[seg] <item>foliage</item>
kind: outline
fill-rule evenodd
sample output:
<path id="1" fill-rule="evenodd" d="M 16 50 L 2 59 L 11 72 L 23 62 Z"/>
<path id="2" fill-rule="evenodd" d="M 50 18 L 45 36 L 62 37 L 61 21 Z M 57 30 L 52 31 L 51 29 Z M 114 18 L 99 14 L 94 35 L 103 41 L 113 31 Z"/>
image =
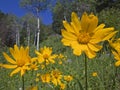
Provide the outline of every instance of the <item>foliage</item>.
<path id="1" fill-rule="evenodd" d="M 100 12 L 105 9 L 108 8 L 109 9 L 110 8 L 114 8 L 119 9 L 120 5 L 120 1 L 118 0 L 96 0 L 96 2 L 94 2 L 95 8 L 96 8 L 96 12 Z"/>
<path id="2" fill-rule="evenodd" d="M 41 30 L 40 35 L 41 33 L 40 38 L 40 42 L 41 42 L 47 39 L 50 35 L 54 34 L 56 33 L 52 30 L 52 26 L 51 25 L 47 25 L 41 24 Z"/>
<path id="3" fill-rule="evenodd" d="M 110 26 L 108 27 L 113 27 L 117 30 L 119 31 L 117 35 L 118 38 L 120 35 L 120 18 L 117 17 L 120 17 L 120 10 L 115 8 L 110 8 L 112 9 L 107 9 L 103 10 L 99 13 L 98 14 L 99 19 L 99 23 L 103 23 L 104 22 L 107 27 Z"/>
<path id="4" fill-rule="evenodd" d="M 52 47 L 54 51 L 52 52 L 57 53 L 63 52 L 64 53 L 66 49 L 65 48 L 62 44 L 61 41 L 61 36 L 57 34 L 52 34 L 54 35 L 51 35 L 45 40 L 41 43 L 40 42 L 40 47 L 46 46 L 51 47 Z"/>
<path id="5" fill-rule="evenodd" d="M 119 0 L 88 0 L 57 0 L 55 7 L 52 8 L 53 14 L 53 24 L 47 26 L 43 24 L 41 24 L 41 28 L 40 45 L 41 48 L 45 46 L 52 47 L 53 51 L 53 54 L 58 54 L 60 53 L 66 56 L 66 61 L 62 63 L 62 65 L 55 64 L 54 66 L 51 65 L 50 68 L 48 67 L 48 70 L 44 70 L 42 71 L 41 69 L 36 72 L 32 71 L 26 73 L 24 79 L 25 77 L 25 88 L 29 87 L 34 86 L 38 83 L 35 81 L 37 72 L 44 72 L 49 71 L 49 69 L 53 69 L 52 67 L 56 67 L 60 69 L 64 74 L 68 75 L 68 74 L 73 76 L 73 81 L 67 85 L 67 86 L 66 90 L 83 90 L 85 86 L 85 82 L 84 79 L 85 75 L 84 66 L 85 66 L 83 62 L 84 58 L 84 54 L 81 55 L 81 57 L 75 56 L 72 54 L 72 50 L 68 47 L 63 46 L 61 42 L 61 35 L 59 35 L 62 32 L 60 31 L 63 27 L 62 26 L 62 20 L 65 20 L 70 21 L 70 15 L 72 11 L 75 11 L 80 17 L 82 12 L 87 11 L 88 13 L 91 12 L 96 12 L 99 18 L 99 23 L 105 23 L 106 27 L 111 27 L 111 26 L 115 27 L 116 30 L 120 30 L 120 24 L 119 26 L 120 20 L 120 12 L 119 8 L 120 2 Z M 114 57 L 110 51 L 110 48 L 104 49 L 103 47 L 103 50 L 97 54 L 96 58 L 95 58 L 91 60 L 87 59 L 88 67 L 88 90 L 120 90 L 120 67 L 114 67 L 115 61 Z M 33 52 L 35 52 L 36 48 L 33 44 L 35 38 L 34 33 L 36 32 L 33 32 L 37 29 L 36 26 L 37 25 L 36 18 L 31 14 L 27 15 L 21 18 L 19 18 L 13 15 L 7 14 L 0 12 L 0 63 L 1 63 L 5 64 L 6 62 L 5 58 L 3 57 L 2 53 L 5 52 L 9 55 L 8 47 L 2 47 L 6 45 L 12 47 L 15 42 L 15 38 L 16 26 L 19 28 L 21 37 L 21 45 L 27 45 L 26 40 L 27 42 L 26 33 L 27 35 L 26 28 L 26 24 L 29 23 L 31 32 L 31 39 L 30 44 L 31 42 L 30 49 L 30 56 L 34 57 L 35 56 L 37 55 Z M 10 74 L 11 70 L 5 70 L 4 68 L 0 67 L 0 90 L 16 90 L 21 89 L 22 83 L 21 85 L 22 78 L 18 78 L 21 76 L 17 75 L 13 77 L 9 77 L 9 72 Z M 52 87 L 52 86 L 48 84 L 44 84 L 40 82 L 39 83 L 39 89 L 46 90 L 54 90 L 52 89 L 58 90 L 58 87 Z M 26 3 L 28 3 L 28 8 L 30 4 L 31 5 L 39 5 L 37 4 L 32 4 L 27 2 L 33 0 L 22 0 Z M 116 37 L 120 37 L 120 31 L 119 31 Z M 56 33 L 54 32 L 59 33 L 59 34 L 54 34 Z M 39 1 L 43 1 L 45 0 L 41 0 Z M 92 74 L 96 73 L 96 75 Z M 105 44 L 108 45 L 108 43 Z"/>
<path id="6" fill-rule="evenodd" d="M 30 32 L 30 44 L 34 44 L 35 34 L 37 29 L 36 25 L 37 27 L 37 20 L 35 16 L 31 13 L 29 13 L 27 14 L 22 17 L 21 16 L 21 20 L 22 24 L 21 22 L 22 26 L 22 29 L 20 33 L 20 37 L 21 41 L 20 39 L 21 45 L 25 45 L 23 44 L 27 45 L 28 32 L 27 29 L 31 30 L 30 31 L 29 34 Z"/>
<path id="7" fill-rule="evenodd" d="M 88 76 L 89 89 L 96 90 L 119 90 L 120 88 L 119 83 L 120 83 L 119 79 L 120 80 L 119 74 L 120 70 L 119 68 L 114 67 L 114 62 L 113 55 L 110 56 L 108 53 L 104 53 L 92 60 L 88 60 Z M 74 80 L 68 86 L 66 90 L 83 90 L 79 88 L 81 87 L 79 86 L 84 85 L 84 69 L 83 56 L 79 57 L 77 57 L 72 54 L 72 50 L 70 48 L 66 47 L 63 46 L 60 41 L 61 40 L 59 36 L 50 36 L 48 39 L 41 43 L 41 47 L 45 46 L 43 45 L 49 46 L 53 46 L 53 51 L 54 53 L 63 52 L 67 57 L 67 59 L 65 63 L 63 63 L 63 67 L 59 67 L 65 72 L 63 73 L 69 74 L 74 76 L 73 78 Z M 4 68 L 0 68 L 0 76 L 1 77 L 3 78 L 0 78 L 0 89 L 2 90 L 2 89 L 6 90 L 10 89 L 11 90 L 15 90 L 21 88 L 21 78 L 20 80 L 18 75 L 17 75 L 13 77 L 9 77 L 9 73 L 12 71 L 6 70 Z M 35 85 L 35 81 L 36 73 L 31 72 L 27 72 L 25 75 L 25 86 L 28 87 L 32 85 Z M 39 89 L 47 90 L 46 89 L 52 90 L 53 89 L 51 86 L 47 85 L 43 85 L 42 87 L 40 83 L 39 86 L 40 84 Z M 0 62 L 4 62 L 5 64 L 5 61 L 2 54 L 3 51 L 7 51 L 9 49 L 7 48 L 6 50 L 2 50 L 0 56 Z M 36 56 L 34 54 L 35 47 L 33 46 L 31 47 L 30 48 L 30 53 L 32 56 Z M 93 71 L 94 72 L 97 72 L 97 76 L 95 77 L 92 76 Z M 115 74 L 116 72 L 117 69 L 117 75 Z"/>
<path id="8" fill-rule="evenodd" d="M 55 32 L 59 34 L 61 34 L 60 30 L 63 28 L 62 25 L 62 21 L 65 20 L 70 21 L 70 17 L 72 16 L 70 16 L 72 11 L 76 12 L 77 14 L 78 12 L 78 16 L 81 16 L 83 12 L 87 11 L 85 12 L 92 12 L 90 11 L 94 12 L 95 11 L 94 8 L 93 3 L 92 5 L 93 1 L 91 0 L 89 2 L 85 0 L 57 0 L 57 1 L 54 7 L 52 7 L 53 17 L 53 21 L 52 26 L 54 27 L 52 27 Z"/>
<path id="9" fill-rule="evenodd" d="M 4 16 L 6 17 L 2 17 L 1 20 L 0 28 L 1 32 L 0 31 L 0 36 L 2 43 L 2 45 L 6 46 L 4 45 L 8 46 L 12 46 L 15 42 L 15 38 L 16 34 L 15 36 L 16 30 L 16 26 L 17 28 L 16 23 L 18 22 L 14 22 L 18 20 L 18 19 L 15 15 L 9 14 L 7 15 Z M 18 23 L 18 25 L 19 25 L 19 24 Z"/>
<path id="10" fill-rule="evenodd" d="M 31 12 L 36 13 L 36 10 L 37 8 L 39 13 L 41 10 L 45 10 L 47 6 L 50 1 L 51 0 L 20 0 L 20 3 L 21 7 L 25 7 L 24 8 L 29 10 L 27 11 L 33 11 Z"/>

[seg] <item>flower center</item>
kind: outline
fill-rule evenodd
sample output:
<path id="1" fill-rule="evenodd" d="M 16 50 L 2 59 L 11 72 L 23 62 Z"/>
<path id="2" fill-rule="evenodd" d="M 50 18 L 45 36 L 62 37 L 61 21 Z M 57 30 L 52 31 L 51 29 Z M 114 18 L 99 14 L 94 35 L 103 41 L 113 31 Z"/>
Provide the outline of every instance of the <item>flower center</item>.
<path id="1" fill-rule="evenodd" d="M 20 60 L 22 59 L 18 60 L 17 59 L 17 63 L 18 67 L 20 67 L 24 66 L 25 63 L 24 60 Z"/>
<path id="2" fill-rule="evenodd" d="M 81 32 L 80 33 L 78 37 L 78 42 L 81 44 L 87 44 L 89 42 L 90 38 L 90 37 L 89 33 Z"/>
<path id="3" fill-rule="evenodd" d="M 44 59 L 48 59 L 49 55 L 48 57 L 48 54 L 44 54 L 43 57 Z"/>

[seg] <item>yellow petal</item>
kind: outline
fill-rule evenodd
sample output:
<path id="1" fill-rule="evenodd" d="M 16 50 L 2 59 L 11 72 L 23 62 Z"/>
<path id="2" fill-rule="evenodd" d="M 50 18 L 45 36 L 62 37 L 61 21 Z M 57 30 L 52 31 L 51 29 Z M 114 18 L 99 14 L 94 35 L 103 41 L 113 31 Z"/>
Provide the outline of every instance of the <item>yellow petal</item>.
<path id="1" fill-rule="evenodd" d="M 73 54 L 79 56 L 83 53 L 82 52 L 81 49 L 73 49 Z"/>
<path id="2" fill-rule="evenodd" d="M 73 50 L 73 54 L 78 55 L 76 56 L 80 56 L 82 54 L 82 50 L 81 45 L 80 46 L 78 42 L 73 42 L 71 45 L 71 46 Z"/>
<path id="3" fill-rule="evenodd" d="M 82 30 L 86 31 L 87 32 L 89 24 L 89 21 L 87 13 L 86 12 L 84 13 L 83 14 L 81 18 L 81 24 Z"/>
<path id="4" fill-rule="evenodd" d="M 108 40 L 114 36 L 118 31 L 113 31 L 115 32 L 112 32 L 103 39 L 103 41 Z"/>
<path id="5" fill-rule="evenodd" d="M 101 24 L 97 27 L 96 28 L 93 32 L 94 33 L 99 30 L 103 29 L 105 26 L 105 24 Z"/>
<path id="6" fill-rule="evenodd" d="M 0 65 L 5 68 L 12 69 L 17 67 L 17 65 L 13 65 L 5 64 Z"/>
<path id="7" fill-rule="evenodd" d="M 17 58 L 16 59 L 15 54 L 13 48 L 10 48 L 10 52 L 14 59 L 16 60 Z"/>
<path id="8" fill-rule="evenodd" d="M 18 73 L 21 69 L 21 67 L 19 67 L 17 68 L 11 72 L 10 76 L 14 76 L 12 75 Z"/>
<path id="9" fill-rule="evenodd" d="M 26 47 L 25 50 L 26 54 L 29 55 L 29 47 Z"/>
<path id="10" fill-rule="evenodd" d="M 81 28 L 76 27 L 75 23 L 71 22 L 71 26 L 73 29 L 75 33 L 75 35 L 79 36 L 77 35 L 79 35 L 79 30 L 80 32 Z"/>
<path id="11" fill-rule="evenodd" d="M 35 57 L 31 59 L 31 62 L 36 62 L 37 61 L 37 57 Z"/>
<path id="12" fill-rule="evenodd" d="M 88 43 L 88 47 L 92 50 L 97 52 L 98 51 L 103 47 L 95 44 Z"/>
<path id="13" fill-rule="evenodd" d="M 73 41 L 71 41 L 67 39 L 64 38 L 60 41 L 66 46 L 70 46 Z"/>
<path id="14" fill-rule="evenodd" d="M 16 62 L 5 53 L 3 51 L 3 54 L 5 58 L 8 62 L 12 64 L 16 64 Z"/>
<path id="15" fill-rule="evenodd" d="M 38 86 L 30 86 L 32 87 L 29 87 L 25 90 L 38 90 Z"/>
<path id="16" fill-rule="evenodd" d="M 18 46 L 16 45 L 14 45 L 14 54 L 15 52 L 14 57 L 18 59 L 22 56 L 20 56 L 20 52 Z"/>
<path id="17" fill-rule="evenodd" d="M 75 33 L 73 29 L 67 21 L 63 21 L 63 24 L 65 28 L 68 32 Z"/>
<path id="18" fill-rule="evenodd" d="M 20 57 L 22 57 L 27 54 L 25 52 L 24 54 L 24 49 L 21 45 L 20 50 Z"/>
<path id="19" fill-rule="evenodd" d="M 35 52 L 37 55 L 40 55 L 40 51 L 39 53 L 36 49 Z"/>
<path id="20" fill-rule="evenodd" d="M 74 44 L 78 46 L 75 47 L 78 47 L 73 49 L 75 49 L 82 52 L 86 52 L 85 53 L 88 57 L 89 58 L 94 58 L 96 55 L 96 53 L 89 48 L 85 43 L 85 45 L 83 44 L 79 44 L 77 45 L 78 44 Z"/>
<path id="21" fill-rule="evenodd" d="M 96 53 L 90 49 L 88 48 L 86 48 L 85 53 L 88 57 L 89 58 L 91 59 L 95 57 L 96 55 Z"/>
<path id="22" fill-rule="evenodd" d="M 112 52 L 114 56 L 114 57 L 116 60 L 120 60 L 120 58 L 119 54 L 115 51 L 112 50 Z"/>
<path id="23" fill-rule="evenodd" d="M 21 69 L 21 76 L 23 76 L 26 71 L 26 69 L 22 68 Z"/>
<path id="24" fill-rule="evenodd" d="M 76 13 L 74 12 L 72 12 L 71 19 L 74 24 L 78 29 L 78 31 L 81 30 L 81 24 L 79 19 Z"/>
<path id="25" fill-rule="evenodd" d="M 77 36 L 75 36 L 75 35 L 64 30 L 62 30 L 62 35 L 64 38 L 72 41 L 73 40 L 77 40 Z"/>
<path id="26" fill-rule="evenodd" d="M 120 60 L 116 62 L 115 65 L 116 66 L 118 66 L 116 67 L 120 66 Z"/>
<path id="27" fill-rule="evenodd" d="M 38 61 L 40 64 L 44 62 L 45 61 L 43 57 L 39 56 L 38 59 Z"/>
<path id="28" fill-rule="evenodd" d="M 98 43 L 102 41 L 106 40 L 111 37 L 111 36 L 115 34 L 116 32 L 114 30 L 114 28 L 103 28 L 105 29 L 100 30 L 102 29 L 96 31 L 92 37 L 93 38 L 89 41 L 93 43 Z M 110 36 L 108 35 L 111 34 Z M 114 34 L 113 32 L 114 32 L 115 32 Z"/>
<path id="29" fill-rule="evenodd" d="M 86 32 L 90 33 L 94 31 L 98 24 L 98 18 L 92 14 L 91 14 L 88 16 L 86 12 L 82 15 L 81 22 L 82 31 L 83 30 Z"/>
<path id="30" fill-rule="evenodd" d="M 18 53 L 19 55 L 19 49 L 17 45 L 14 45 L 14 49 L 15 53 Z"/>
<path id="31" fill-rule="evenodd" d="M 89 20 L 87 33 L 88 31 L 89 33 L 94 31 L 98 24 L 98 18 L 92 14 L 90 14 L 88 18 Z"/>

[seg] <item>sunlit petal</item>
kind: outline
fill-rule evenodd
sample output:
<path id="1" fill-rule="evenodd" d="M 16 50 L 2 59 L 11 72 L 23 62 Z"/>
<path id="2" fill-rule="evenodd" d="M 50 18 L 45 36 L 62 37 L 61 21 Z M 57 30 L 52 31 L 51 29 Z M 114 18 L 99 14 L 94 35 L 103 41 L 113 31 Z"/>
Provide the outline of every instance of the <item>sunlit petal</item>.
<path id="1" fill-rule="evenodd" d="M 79 30 L 81 30 L 81 24 L 79 19 L 78 18 L 77 14 L 73 12 L 72 11 L 71 18 L 71 19 L 73 23 L 78 29 Z"/>
<path id="2" fill-rule="evenodd" d="M 3 51 L 3 54 L 5 58 L 8 62 L 12 64 L 16 64 L 16 62 L 5 53 Z"/>
<path id="3" fill-rule="evenodd" d="M 100 49 L 103 47 L 95 44 L 88 43 L 88 47 L 93 51 L 97 51 L 96 52 L 100 50 Z"/>
<path id="4" fill-rule="evenodd" d="M 2 67 L 10 69 L 16 68 L 18 66 L 16 65 L 5 64 L 2 64 Z"/>
<path id="5" fill-rule="evenodd" d="M 20 71 L 22 69 L 19 67 L 17 68 L 11 72 L 10 76 L 12 76 Z"/>
<path id="6" fill-rule="evenodd" d="M 75 33 L 73 29 L 67 21 L 63 21 L 63 24 L 67 31 L 73 33 Z"/>
<path id="7" fill-rule="evenodd" d="M 66 32 L 68 31 L 62 30 L 62 34 L 64 38 L 71 40 L 77 40 L 77 38 L 74 34 L 70 33 Z"/>

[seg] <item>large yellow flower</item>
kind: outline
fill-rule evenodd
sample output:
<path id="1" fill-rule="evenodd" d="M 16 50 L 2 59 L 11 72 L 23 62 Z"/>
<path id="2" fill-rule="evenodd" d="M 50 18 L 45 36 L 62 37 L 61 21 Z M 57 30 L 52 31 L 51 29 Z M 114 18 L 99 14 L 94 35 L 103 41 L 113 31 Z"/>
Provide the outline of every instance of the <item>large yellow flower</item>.
<path id="1" fill-rule="evenodd" d="M 29 48 L 28 47 L 24 48 L 23 48 L 21 45 L 20 50 L 17 45 L 14 45 L 14 48 L 10 48 L 10 52 L 13 58 L 9 57 L 4 51 L 3 54 L 5 58 L 9 63 L 10 64 L 2 64 L 2 67 L 9 69 L 15 69 L 11 72 L 10 76 L 12 76 L 12 75 L 17 73 L 20 72 L 22 77 L 23 74 L 24 76 L 25 71 L 28 70 L 29 70 L 28 64 L 29 66 L 31 59 L 29 55 Z"/>
<path id="2" fill-rule="evenodd" d="M 46 65 L 50 63 L 55 63 L 54 59 L 58 56 L 54 54 L 52 54 L 52 48 L 48 47 L 44 46 L 46 47 L 40 49 L 40 52 L 36 51 L 35 52 L 38 56 L 38 61 L 40 64 L 44 62 L 45 62 Z"/>
<path id="3" fill-rule="evenodd" d="M 71 46 L 73 50 L 73 53 L 78 56 L 82 54 L 82 52 L 86 52 L 84 53 L 90 58 L 92 58 L 96 56 L 96 52 L 100 50 L 103 47 L 98 45 L 99 42 L 107 40 L 111 38 L 116 32 L 113 27 L 107 28 L 103 28 L 106 26 L 103 24 L 99 24 L 101 25 L 97 26 L 98 24 L 98 18 L 91 13 L 89 16 L 87 13 L 82 14 L 81 21 L 79 18 L 76 13 L 72 12 L 71 19 L 72 20 L 70 24 L 66 21 L 63 21 L 63 26 L 64 24 L 65 29 L 62 29 L 62 34 L 63 38 L 62 41 L 65 46 Z"/>
<path id="4" fill-rule="evenodd" d="M 113 39 L 109 41 L 110 45 L 112 48 L 112 52 L 114 56 L 114 58 L 118 61 L 115 62 L 115 66 L 120 66 L 120 38 L 116 39 Z"/>

